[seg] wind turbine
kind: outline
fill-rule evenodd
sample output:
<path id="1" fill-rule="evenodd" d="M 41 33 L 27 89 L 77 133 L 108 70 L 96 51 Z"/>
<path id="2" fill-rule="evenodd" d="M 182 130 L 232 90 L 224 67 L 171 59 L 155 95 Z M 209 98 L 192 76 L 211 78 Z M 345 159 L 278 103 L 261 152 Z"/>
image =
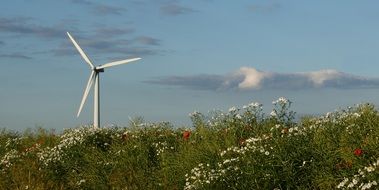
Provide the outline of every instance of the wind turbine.
<path id="1" fill-rule="evenodd" d="M 110 67 L 118 65 L 124 64 L 141 59 L 142 58 L 135 58 L 123 60 L 107 63 L 103 65 L 95 66 L 93 64 L 78 44 L 70 34 L 68 31 L 67 34 L 70 39 L 82 57 L 92 70 L 85 89 L 79 109 L 77 115 L 78 118 L 80 114 L 84 104 L 85 103 L 90 90 L 93 84 L 94 83 L 95 83 L 94 90 L 94 123 L 93 121 L 94 128 L 98 128 L 100 124 L 100 105 L 99 78 L 99 74 L 105 70 L 103 69 Z"/>

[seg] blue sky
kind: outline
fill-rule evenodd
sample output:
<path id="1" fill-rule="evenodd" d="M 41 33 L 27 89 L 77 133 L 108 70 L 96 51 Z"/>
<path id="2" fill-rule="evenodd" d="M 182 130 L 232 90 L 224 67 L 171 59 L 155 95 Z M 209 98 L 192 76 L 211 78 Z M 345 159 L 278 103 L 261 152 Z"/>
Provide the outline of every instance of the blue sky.
<path id="1" fill-rule="evenodd" d="M 96 65 L 127 58 L 142 57 L 138 62 L 107 69 L 101 76 L 101 125 L 115 124 L 123 126 L 129 124 L 129 117 L 143 116 L 147 121 L 169 121 L 177 125 L 189 124 L 188 113 L 197 110 L 205 113 L 214 109 L 226 110 L 232 106 L 240 107 L 254 101 L 262 103 L 266 112 L 270 112 L 272 101 L 283 95 L 294 102 L 293 109 L 300 114 L 319 114 L 363 102 L 378 104 L 379 80 L 377 72 L 379 60 L 379 21 L 378 1 L 342 1 L 260 0 L 240 1 L 218 0 L 195 0 L 191 1 L 169 0 L 93 1 L 88 0 L 38 1 L 15 0 L 2 2 L 0 19 L 0 127 L 17 130 L 39 126 L 60 129 L 91 123 L 93 102 L 91 94 L 79 118 L 76 114 L 90 70 L 65 34 L 69 31 Z"/>

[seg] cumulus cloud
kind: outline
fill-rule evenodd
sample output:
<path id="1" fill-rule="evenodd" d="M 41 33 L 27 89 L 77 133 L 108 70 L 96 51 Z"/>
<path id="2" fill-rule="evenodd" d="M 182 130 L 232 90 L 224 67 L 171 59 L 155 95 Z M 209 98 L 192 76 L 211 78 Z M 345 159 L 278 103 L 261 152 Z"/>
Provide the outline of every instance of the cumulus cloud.
<path id="1" fill-rule="evenodd" d="M 303 75 L 311 80 L 315 86 L 322 86 L 327 81 L 331 81 L 340 78 L 346 77 L 346 74 L 339 72 L 335 70 L 320 70 L 322 71 L 317 71 L 306 73 L 302 73 Z M 353 77 L 355 76 L 350 76 Z"/>
<path id="2" fill-rule="evenodd" d="M 155 78 L 144 82 L 148 83 L 164 85 L 178 86 L 186 88 L 202 90 L 226 90 L 231 89 L 244 91 L 266 89 L 298 89 L 321 88 L 335 88 L 339 89 L 354 88 L 379 88 L 379 78 L 367 78 L 354 75 L 333 70 L 322 70 L 309 72 L 295 73 L 281 73 L 260 71 L 251 67 L 241 67 L 240 69 L 231 73 L 223 75 L 209 75 L 205 74 L 201 75 L 185 76 L 172 76 Z"/>
<path id="3" fill-rule="evenodd" d="M 261 86 L 261 82 L 262 80 L 270 75 L 269 73 L 261 72 L 255 69 L 256 68 L 243 67 L 238 70 L 236 74 L 237 75 L 244 76 L 244 79 L 238 85 L 239 88 L 242 89 L 259 89 Z"/>

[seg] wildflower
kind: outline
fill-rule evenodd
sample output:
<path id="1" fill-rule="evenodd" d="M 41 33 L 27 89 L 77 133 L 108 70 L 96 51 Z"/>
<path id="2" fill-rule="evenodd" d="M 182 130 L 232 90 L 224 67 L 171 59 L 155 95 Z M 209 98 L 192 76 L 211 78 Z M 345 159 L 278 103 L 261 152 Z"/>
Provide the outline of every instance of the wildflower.
<path id="1" fill-rule="evenodd" d="M 183 134 L 183 139 L 188 140 L 191 134 L 191 132 L 189 131 L 184 131 Z"/>
<path id="2" fill-rule="evenodd" d="M 201 115 L 201 113 L 197 111 L 195 111 L 191 113 L 190 112 L 189 117 L 197 117 Z"/>
<path id="3" fill-rule="evenodd" d="M 257 102 L 253 102 L 249 104 L 249 106 L 254 107 L 262 107 L 262 104 L 261 104 Z"/>
<path id="4" fill-rule="evenodd" d="M 87 181 L 85 179 L 81 179 L 81 180 L 77 182 L 78 187 L 79 186 Z"/>
<path id="5" fill-rule="evenodd" d="M 237 110 L 237 108 L 233 106 L 234 107 L 229 108 L 229 110 L 227 111 L 232 112 L 236 112 Z"/>
<path id="6" fill-rule="evenodd" d="M 375 170 L 376 169 L 372 166 L 368 166 L 370 167 L 365 167 L 365 169 L 367 172 L 371 172 Z"/>
<path id="7" fill-rule="evenodd" d="M 348 178 L 344 178 L 344 180 L 340 183 L 339 184 L 337 187 L 339 189 L 345 186 L 345 184 L 350 180 Z"/>
<path id="8" fill-rule="evenodd" d="M 363 150 L 359 148 L 358 148 L 354 150 L 354 155 L 359 156 L 361 156 L 363 154 Z"/>
<path id="9" fill-rule="evenodd" d="M 280 97 L 279 99 L 272 102 L 272 104 L 286 104 L 290 101 L 288 100 L 284 97 Z"/>

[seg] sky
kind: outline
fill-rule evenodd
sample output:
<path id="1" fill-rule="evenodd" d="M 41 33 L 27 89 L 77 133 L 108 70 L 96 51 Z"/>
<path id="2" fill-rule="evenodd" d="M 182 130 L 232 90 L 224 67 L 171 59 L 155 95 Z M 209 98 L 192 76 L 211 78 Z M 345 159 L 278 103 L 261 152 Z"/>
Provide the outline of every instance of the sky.
<path id="1" fill-rule="evenodd" d="M 311 114 L 320 114 L 367 102 L 379 105 L 379 24 L 378 1 L 328 0 L 309 1 L 299 0 L 242 0 L 238 1 L 222 0 L 115 0 L 111 1 L 69 0 L 56 1 L 40 0 L 4 0 L 0 9 L 0 127 L 12 130 L 40 127 L 60 130 L 93 123 L 93 98 L 91 93 L 80 116 L 76 116 L 86 83 L 91 71 L 65 33 L 69 31 L 96 66 L 108 62 L 137 57 L 143 58 L 133 63 L 107 68 L 100 76 L 101 126 L 127 126 L 131 119 L 141 116 L 148 122 L 168 121 L 177 126 L 190 125 L 189 113 L 199 111 L 205 114 L 214 109 L 227 111 L 230 106 L 241 107 L 252 102 L 260 102 L 269 115 L 273 101 L 283 96 L 293 101 L 292 108 L 298 115 Z"/>

